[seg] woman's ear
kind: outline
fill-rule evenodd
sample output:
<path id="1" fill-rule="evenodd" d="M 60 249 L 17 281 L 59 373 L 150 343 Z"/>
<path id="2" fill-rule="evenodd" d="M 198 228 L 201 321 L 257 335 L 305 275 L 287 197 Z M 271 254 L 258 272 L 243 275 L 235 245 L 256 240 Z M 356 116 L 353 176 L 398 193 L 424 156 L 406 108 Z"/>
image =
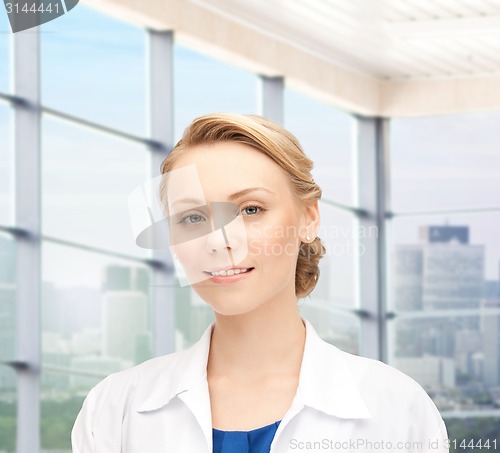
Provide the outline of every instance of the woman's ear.
<path id="1" fill-rule="evenodd" d="M 303 210 L 301 226 L 301 230 L 303 238 L 300 238 L 305 242 L 312 242 L 317 236 L 319 231 L 320 225 L 320 218 L 319 205 L 317 200 L 313 203 L 311 203 L 304 206 Z M 307 235 L 311 238 L 309 240 L 305 240 Z"/>

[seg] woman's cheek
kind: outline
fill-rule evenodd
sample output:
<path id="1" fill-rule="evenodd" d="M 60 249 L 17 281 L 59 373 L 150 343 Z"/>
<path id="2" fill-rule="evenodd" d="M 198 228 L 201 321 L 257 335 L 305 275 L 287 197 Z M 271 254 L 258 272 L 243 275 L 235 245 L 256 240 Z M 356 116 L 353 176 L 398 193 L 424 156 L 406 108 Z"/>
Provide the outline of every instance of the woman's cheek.
<path id="1" fill-rule="evenodd" d="M 287 228 L 282 225 L 276 225 L 262 224 L 258 225 L 254 224 L 249 232 L 249 253 L 254 256 L 269 257 L 279 257 L 285 254 L 295 254 L 295 240 L 290 235 L 290 228 Z"/>
<path id="2" fill-rule="evenodd" d="M 171 248 L 174 253 L 185 268 L 190 269 L 194 266 L 201 250 L 202 244 L 200 240 L 193 240 L 180 243 L 174 246 L 171 246 Z"/>

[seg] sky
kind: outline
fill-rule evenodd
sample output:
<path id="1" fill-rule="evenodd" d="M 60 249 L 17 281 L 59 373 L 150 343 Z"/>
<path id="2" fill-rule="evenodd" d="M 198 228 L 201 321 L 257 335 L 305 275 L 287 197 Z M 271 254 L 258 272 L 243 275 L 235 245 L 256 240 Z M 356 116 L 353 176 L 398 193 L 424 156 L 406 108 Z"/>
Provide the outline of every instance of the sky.
<path id="1" fill-rule="evenodd" d="M 150 177 L 148 150 L 142 146 L 44 116 L 42 142 L 42 189 L 44 234 L 91 245 L 142 258 L 149 256 L 149 252 L 135 245 L 128 219 L 127 198 L 132 190 Z M 41 41 L 42 67 L 42 101 L 46 106 L 139 136 L 148 135 L 147 100 L 147 40 L 143 29 L 117 21 L 80 4 L 69 13 L 42 26 Z M 393 120 L 391 128 L 391 209 L 397 212 L 500 206 L 500 137 L 498 131 L 499 113 Z M 323 190 L 323 198 L 354 205 L 353 120 L 347 113 L 286 88 L 285 95 L 285 126 L 299 138 L 306 152 L 316 164 L 312 174 Z M 174 65 L 175 139 L 195 116 L 210 112 L 257 113 L 257 76 L 176 44 Z M 495 213 L 404 217 L 390 223 L 391 244 L 416 243 L 418 226 L 445 223 L 471 225 L 471 243 L 486 245 L 486 278 L 498 280 L 500 261 L 500 211 Z M 48 244 L 44 247 L 43 278 L 64 286 L 88 285 L 99 287 L 102 268 L 110 262 L 109 258 Z M 330 294 L 340 305 L 353 304 L 355 255 L 346 251 L 353 238 L 323 238 L 333 252 L 323 263 L 330 274 Z M 9 108 L 0 102 L 0 224 L 12 220 L 12 140 Z M 9 91 L 9 30 L 4 9 L 0 7 L 0 91 Z M 323 205 L 322 218 L 325 226 L 355 230 L 356 225 L 351 216 Z"/>

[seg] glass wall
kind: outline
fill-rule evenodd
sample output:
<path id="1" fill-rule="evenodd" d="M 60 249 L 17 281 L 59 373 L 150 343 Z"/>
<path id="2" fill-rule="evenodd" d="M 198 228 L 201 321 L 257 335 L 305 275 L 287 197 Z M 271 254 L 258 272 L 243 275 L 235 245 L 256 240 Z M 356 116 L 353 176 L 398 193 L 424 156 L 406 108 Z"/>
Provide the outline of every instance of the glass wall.
<path id="1" fill-rule="evenodd" d="M 77 9 L 55 21 L 43 25 L 40 35 L 42 112 L 41 117 L 41 209 L 42 217 L 41 264 L 41 335 L 39 341 L 41 352 L 40 434 L 42 452 L 69 452 L 71 427 L 90 388 L 109 374 L 132 366 L 152 357 L 152 271 L 151 252 L 136 246 L 129 220 L 128 197 L 131 191 L 151 177 L 149 138 L 146 133 L 146 47 L 147 31 L 123 23 L 79 5 Z M 16 366 L 19 374 L 24 372 L 16 353 L 16 259 L 20 242 L 27 239 L 14 222 L 15 195 L 14 190 L 15 161 L 13 155 L 14 108 L 24 108 L 4 97 L 0 103 L 0 452 L 14 452 L 16 440 Z M 0 68 L 0 93 L 6 94 L 7 40 L 10 35 L 4 25 L 4 16 L 0 15 Z M 25 277 L 26 283 L 31 277 L 36 283 L 36 275 Z"/>
<path id="2" fill-rule="evenodd" d="M 394 215 L 389 225 L 389 308 L 397 314 L 390 326 L 390 351 L 391 363 L 418 381 L 430 394 L 446 419 L 451 438 L 498 439 L 500 434 L 494 419 L 482 418 L 492 413 L 499 415 L 500 361 L 500 244 L 500 159 L 497 127 L 500 112 L 478 114 L 392 120 L 391 140 L 391 199 Z M 469 417 L 481 416 L 478 422 Z"/>
<path id="3" fill-rule="evenodd" d="M 43 26 L 41 36 L 42 149 L 41 172 L 42 241 L 41 310 L 41 440 L 43 451 L 70 451 L 69 432 L 88 389 L 110 373 L 138 364 L 154 355 L 153 315 L 156 302 L 153 283 L 158 272 L 151 252 L 135 245 L 128 216 L 127 195 L 151 176 L 151 146 L 147 130 L 147 32 L 79 5 L 77 10 Z M 369 270 L 387 280 L 389 321 L 389 362 L 422 383 L 446 418 L 450 438 L 497 438 L 500 397 L 500 241 L 500 165 L 497 130 L 500 113 L 395 120 L 391 122 L 390 167 L 391 205 L 388 224 L 387 266 Z M 326 341 L 357 355 L 363 350 L 363 319 L 359 316 L 367 303 L 358 294 L 366 282 L 360 279 L 361 235 L 357 194 L 364 181 L 358 181 L 353 128 L 356 118 L 287 87 L 284 92 L 284 126 L 295 134 L 314 163 L 313 176 L 323 190 L 320 233 L 327 253 L 320 263 L 321 278 L 310 297 L 299 300 L 299 309 Z M 0 450 L 14 451 L 16 434 L 16 374 L 9 362 L 16 359 L 16 258 L 19 241 L 25 240 L 14 224 L 13 108 L 6 95 L 0 101 L 0 343 Z M 257 113 L 259 77 L 175 43 L 173 69 L 175 142 L 193 117 L 212 112 Z M 185 349 L 195 342 L 214 319 L 212 309 L 188 287 L 175 287 L 175 350 Z M 7 33 L 0 33 L 0 93 L 9 90 Z M 0 21 L 0 31 L 9 26 Z"/>
<path id="4" fill-rule="evenodd" d="M 44 235 L 125 254 L 146 257 L 150 256 L 150 251 L 137 246 L 131 230 L 128 206 L 128 195 L 149 177 L 150 160 L 146 146 L 84 128 L 76 123 L 69 123 L 44 115 L 42 125 L 42 223 Z"/>
<path id="5" fill-rule="evenodd" d="M 3 10 L 0 14 L 0 92 L 6 93 L 10 91 L 10 69 L 11 65 L 10 56 L 10 39 L 11 31 L 7 16 Z"/>
<path id="6" fill-rule="evenodd" d="M 353 117 L 348 114 L 288 88 L 284 91 L 285 112 L 284 110 L 285 125 L 299 140 L 308 155 L 314 162 L 313 176 L 316 182 L 322 187 L 324 199 L 351 206 L 356 205 L 355 194 L 355 172 L 352 137 Z"/>
<path id="7" fill-rule="evenodd" d="M 42 362 L 49 368 L 98 373 L 106 375 L 137 364 L 151 357 L 151 337 L 150 300 L 151 278 L 149 269 L 142 264 L 123 260 L 66 246 L 44 242 L 42 250 Z M 81 382 L 91 382 L 91 379 L 81 378 Z"/>
<path id="8" fill-rule="evenodd" d="M 392 121 L 391 134 L 391 162 L 392 186 L 391 200 L 393 211 L 398 212 L 492 207 L 500 205 L 500 161 L 498 157 L 499 142 L 498 137 L 498 126 L 500 119 L 500 112 L 405 119 L 396 119 Z"/>
<path id="9" fill-rule="evenodd" d="M 320 202 L 321 227 L 318 234 L 327 250 L 320 262 L 320 277 L 314 290 L 308 298 L 300 301 L 300 312 L 310 320 L 322 337 L 343 348 L 357 353 L 359 345 L 359 319 L 350 312 L 357 304 L 355 285 L 356 281 L 355 268 L 359 258 L 358 235 L 358 221 L 354 212 L 356 203 L 354 194 L 355 174 L 352 137 L 353 119 L 350 115 L 297 92 L 287 87 L 284 92 L 284 126 L 297 137 L 305 152 L 314 164 L 312 173 L 314 179 L 322 189 L 322 198 Z"/>
<path id="10" fill-rule="evenodd" d="M 16 243 L 12 236 L 0 232 L 0 363 L 6 361 L 11 361 L 15 359 L 16 355 L 16 344 L 15 331 L 17 318 L 16 313 Z"/>
<path id="11" fill-rule="evenodd" d="M 42 452 L 71 452 L 71 430 L 78 413 L 80 411 L 83 399 L 94 384 L 110 373 L 109 369 L 103 368 L 100 373 L 76 374 L 68 374 L 67 372 L 43 371 L 41 378 L 41 420 L 40 424 L 41 434 L 41 444 Z"/>
<path id="12" fill-rule="evenodd" d="M 15 238 L 3 230 L 14 223 L 14 200 L 13 124 L 13 111 L 8 102 L 1 97 L 10 93 L 11 87 L 11 81 L 10 72 L 11 68 L 10 41 L 11 29 L 5 12 L 0 10 L 0 450 L 9 453 L 14 453 L 16 449 L 17 415 L 17 404 L 16 371 L 10 366 L 6 366 L 16 358 L 16 342 L 15 333 L 17 317 L 16 312 L 16 260 L 17 250 Z"/>
<path id="13" fill-rule="evenodd" d="M 180 44 L 174 44 L 174 92 L 175 142 L 180 139 L 185 128 L 195 117 L 209 113 L 216 113 L 227 112 L 248 114 L 257 113 L 257 76 L 195 51 Z"/>
<path id="14" fill-rule="evenodd" d="M 42 103 L 47 107 L 100 124 L 142 136 L 146 135 L 146 73 L 146 33 L 140 29 L 99 13 L 81 4 L 78 8 L 58 19 L 42 25 L 41 41 L 42 95 Z"/>
<path id="15" fill-rule="evenodd" d="M 0 364 L 0 448 L 7 453 L 14 453 L 16 450 L 17 408 L 16 407 L 17 400 L 16 381 L 16 374 L 14 370 L 9 367 Z"/>
<path id="16" fill-rule="evenodd" d="M 13 210 L 14 190 L 14 167 L 12 147 L 13 143 L 13 111 L 7 104 L 3 104 L 0 100 L 0 135 L 1 139 L 0 154 L 0 224 L 9 225 L 13 224 L 13 220 L 14 214 Z"/>

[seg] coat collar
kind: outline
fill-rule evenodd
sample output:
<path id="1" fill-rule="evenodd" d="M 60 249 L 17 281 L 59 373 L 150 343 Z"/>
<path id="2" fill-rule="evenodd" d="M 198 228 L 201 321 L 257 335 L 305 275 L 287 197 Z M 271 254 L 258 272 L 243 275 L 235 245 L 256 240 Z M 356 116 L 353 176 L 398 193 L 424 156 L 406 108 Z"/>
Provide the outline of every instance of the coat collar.
<path id="1" fill-rule="evenodd" d="M 371 416 L 347 364 L 350 355 L 321 339 L 309 321 L 302 318 L 306 328 L 306 338 L 296 398 L 301 404 L 341 418 L 370 418 Z M 147 397 L 138 408 L 138 412 L 145 412 L 159 409 L 165 405 L 173 398 L 178 395 L 185 400 L 191 400 L 190 392 L 199 396 L 209 403 L 206 371 L 212 331 L 215 325 L 214 321 L 205 331 L 199 340 L 188 349 L 175 353 L 170 366 L 164 366 L 158 374 L 152 389 Z"/>

